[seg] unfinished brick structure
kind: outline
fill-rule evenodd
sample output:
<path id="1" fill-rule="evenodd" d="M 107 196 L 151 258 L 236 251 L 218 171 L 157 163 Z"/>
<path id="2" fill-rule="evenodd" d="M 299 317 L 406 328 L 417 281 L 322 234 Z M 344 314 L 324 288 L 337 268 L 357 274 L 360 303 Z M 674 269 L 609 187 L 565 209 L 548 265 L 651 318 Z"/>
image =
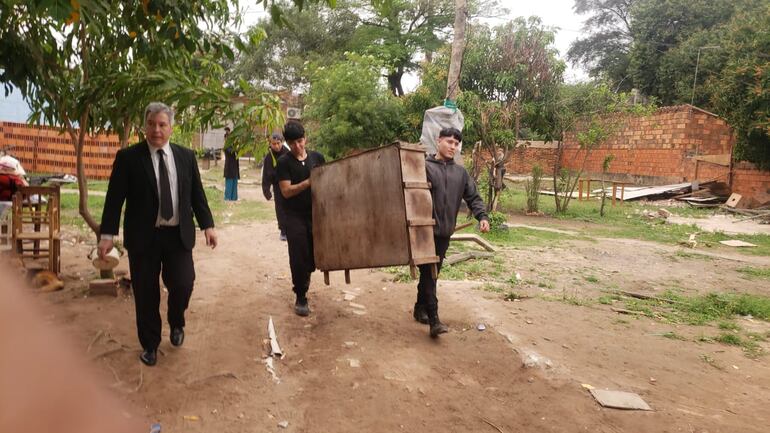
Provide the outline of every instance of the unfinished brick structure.
<path id="1" fill-rule="evenodd" d="M 680 182 L 717 180 L 730 184 L 732 189 L 757 204 L 766 202 L 770 197 L 770 172 L 758 170 L 752 164 L 740 163 L 731 168 L 731 155 L 735 140 L 731 129 L 724 120 L 713 114 L 689 105 L 662 108 L 650 116 L 627 117 L 619 123 L 616 133 L 604 143 L 589 152 L 585 166 L 585 177 L 597 177 L 601 174 L 603 161 L 609 154 L 614 156 L 607 178 L 636 184 L 655 185 Z M 579 169 L 586 155 L 586 151 L 579 148 L 574 131 L 566 136 L 562 164 L 566 168 Z"/>
<path id="2" fill-rule="evenodd" d="M 46 173 L 55 173 L 77 175 L 75 148 L 68 134 L 62 134 L 58 129 L 44 126 L 31 126 L 25 123 L 7 122 L 0 121 L 0 148 L 8 151 L 21 162 L 27 172 Z M 86 177 L 90 179 L 107 179 L 110 175 L 114 158 L 120 147 L 119 138 L 115 135 L 105 135 L 101 134 L 87 138 L 83 153 Z"/>

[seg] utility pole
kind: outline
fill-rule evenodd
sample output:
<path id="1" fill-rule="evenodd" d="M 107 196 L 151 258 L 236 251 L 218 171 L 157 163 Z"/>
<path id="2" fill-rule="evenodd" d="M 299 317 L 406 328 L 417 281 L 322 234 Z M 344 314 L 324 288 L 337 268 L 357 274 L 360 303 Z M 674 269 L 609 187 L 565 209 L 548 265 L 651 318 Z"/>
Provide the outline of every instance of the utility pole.
<path id="1" fill-rule="evenodd" d="M 455 11 L 454 32 L 452 45 L 452 49 L 448 74 L 447 85 L 446 99 L 455 101 L 459 90 L 459 85 L 462 61 L 465 45 L 465 31 L 468 12 L 466 0 L 455 0 Z"/>
<path id="2" fill-rule="evenodd" d="M 692 91 L 691 98 L 691 106 L 694 105 L 695 88 L 696 88 L 698 70 L 699 66 L 699 62 L 701 50 L 708 49 L 720 49 L 722 46 L 704 46 L 698 48 L 696 64 Z"/>

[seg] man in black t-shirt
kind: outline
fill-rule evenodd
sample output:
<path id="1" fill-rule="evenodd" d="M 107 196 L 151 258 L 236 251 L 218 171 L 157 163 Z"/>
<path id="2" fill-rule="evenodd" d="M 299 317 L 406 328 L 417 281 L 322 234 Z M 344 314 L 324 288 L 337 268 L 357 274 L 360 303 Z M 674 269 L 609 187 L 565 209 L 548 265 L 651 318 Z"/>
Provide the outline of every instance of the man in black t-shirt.
<path id="1" fill-rule="evenodd" d="M 280 157 L 276 168 L 276 172 L 280 191 L 285 200 L 283 208 L 284 226 L 287 237 L 293 289 L 296 295 L 295 314 L 306 317 L 310 312 L 306 295 L 309 288 L 311 274 L 315 269 L 313 248 L 311 192 L 310 187 L 310 172 L 312 168 L 322 165 L 325 161 L 322 154 L 305 149 L 306 141 L 304 127 L 296 121 L 290 121 L 284 127 L 283 136 L 290 148 L 290 152 Z"/>

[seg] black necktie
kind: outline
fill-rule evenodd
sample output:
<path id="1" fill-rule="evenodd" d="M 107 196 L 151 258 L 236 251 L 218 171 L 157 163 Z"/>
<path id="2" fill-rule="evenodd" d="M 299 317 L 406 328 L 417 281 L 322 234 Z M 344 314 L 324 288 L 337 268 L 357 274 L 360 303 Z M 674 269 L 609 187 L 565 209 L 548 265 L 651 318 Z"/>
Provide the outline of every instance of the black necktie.
<path id="1" fill-rule="evenodd" d="M 173 207 L 171 191 L 169 177 L 166 165 L 164 161 L 164 152 L 162 149 L 157 151 L 159 159 L 159 171 L 160 193 L 160 212 L 162 219 L 169 221 L 173 216 Z"/>

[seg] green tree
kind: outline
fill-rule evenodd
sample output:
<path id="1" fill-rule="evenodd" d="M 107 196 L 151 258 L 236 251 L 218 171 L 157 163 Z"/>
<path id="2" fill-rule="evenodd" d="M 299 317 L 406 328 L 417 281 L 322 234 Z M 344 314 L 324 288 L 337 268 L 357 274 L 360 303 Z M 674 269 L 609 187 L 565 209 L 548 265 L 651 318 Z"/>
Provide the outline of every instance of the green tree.
<path id="1" fill-rule="evenodd" d="M 379 81 L 381 66 L 372 56 L 364 56 L 349 54 L 346 60 L 329 66 L 317 67 L 311 77 L 311 87 L 309 95 L 307 117 L 315 124 L 309 130 L 310 139 L 333 158 L 343 156 L 352 149 L 367 148 L 390 143 L 403 131 L 402 108 L 399 102 Z"/>
<path id="2" fill-rule="evenodd" d="M 352 49 L 360 53 L 373 55 L 382 60 L 391 92 L 396 96 L 404 96 L 401 80 L 404 74 L 416 68 L 415 55 L 419 52 L 431 54 L 446 43 L 454 18 L 453 0 L 437 0 L 433 1 L 413 0 L 393 0 L 379 4 L 364 3 L 360 5 L 357 12 L 362 18 L 352 42 Z"/>
<path id="3" fill-rule="evenodd" d="M 632 24 L 633 46 L 630 54 L 629 73 L 633 80 L 633 85 L 644 94 L 658 98 L 663 105 L 670 105 L 678 102 L 676 90 L 672 91 L 672 80 L 679 77 L 666 76 L 663 66 L 665 57 L 667 53 L 698 32 L 716 27 L 729 21 L 740 1 L 724 0 L 643 0 L 632 10 Z M 686 75 L 692 78 L 692 72 Z"/>
<path id="4" fill-rule="evenodd" d="M 487 166 L 489 186 L 488 206 L 495 211 L 499 194 L 503 187 L 501 169 L 510 158 L 526 126 L 530 134 L 547 129 L 547 114 L 544 103 L 550 99 L 549 95 L 556 92 L 562 80 L 564 65 L 558 58 L 553 44 L 555 32 L 543 25 L 537 17 L 519 18 L 505 25 L 491 29 L 481 26 L 473 29 L 469 34 L 461 78 L 462 99 L 470 110 L 464 113 L 475 121 L 474 128 L 478 134 L 481 148 L 492 157 Z M 479 168 L 473 168 L 474 173 L 480 172 Z M 468 93 L 476 94 L 476 98 L 471 97 Z"/>
<path id="5" fill-rule="evenodd" d="M 725 38 L 720 42 L 726 55 L 725 65 L 720 73 L 711 75 L 705 84 L 715 111 L 726 119 L 735 130 L 737 141 L 734 158 L 738 160 L 748 160 L 756 163 L 765 168 L 770 168 L 770 56 L 770 34 L 767 30 L 770 26 L 770 6 L 765 4 L 764 8 L 736 15 L 726 28 Z"/>
<path id="6" fill-rule="evenodd" d="M 634 5 L 643 0 L 575 0 L 573 9 L 578 14 L 582 15 L 591 14 L 583 24 L 583 30 L 588 36 L 577 38 L 571 45 L 567 55 L 568 60 L 574 65 L 580 65 L 586 68 L 590 76 L 607 81 L 617 88 L 624 90 L 631 90 L 631 80 L 627 80 L 627 70 L 629 62 L 629 54 L 633 40 L 631 28 L 631 12 Z"/>
<path id="7" fill-rule="evenodd" d="M 70 136 L 76 150 L 78 183 L 80 193 L 79 212 L 90 228 L 98 235 L 99 227 L 88 210 L 88 190 L 83 161 L 83 148 L 88 134 L 107 129 L 118 130 L 125 140 L 134 126 L 141 123 L 141 107 L 150 99 L 162 99 L 176 105 L 183 116 L 187 107 L 196 107 L 197 118 L 204 126 L 236 114 L 231 102 L 232 93 L 220 79 L 221 67 L 217 66 L 217 59 L 234 56 L 229 40 L 244 48 L 241 40 L 209 29 L 226 29 L 230 20 L 228 0 L 200 0 L 181 3 L 171 0 L 111 2 L 100 0 L 36 2 L 3 0 L 0 4 L 0 82 L 4 83 L 7 93 L 13 87 L 19 89 L 33 110 L 31 121 L 48 123 L 59 127 Z M 261 107 L 279 116 L 277 100 L 273 107 Z"/>
<path id="8" fill-rule="evenodd" d="M 282 16 L 288 24 L 278 23 L 269 18 L 261 19 L 249 30 L 249 34 L 265 37 L 255 48 L 239 52 L 231 73 L 267 88 L 294 90 L 308 85 L 308 75 L 307 64 L 330 64 L 342 59 L 359 21 L 349 4 L 338 2 L 335 8 L 331 9 L 318 5 L 311 5 L 301 10 L 288 8 Z"/>

